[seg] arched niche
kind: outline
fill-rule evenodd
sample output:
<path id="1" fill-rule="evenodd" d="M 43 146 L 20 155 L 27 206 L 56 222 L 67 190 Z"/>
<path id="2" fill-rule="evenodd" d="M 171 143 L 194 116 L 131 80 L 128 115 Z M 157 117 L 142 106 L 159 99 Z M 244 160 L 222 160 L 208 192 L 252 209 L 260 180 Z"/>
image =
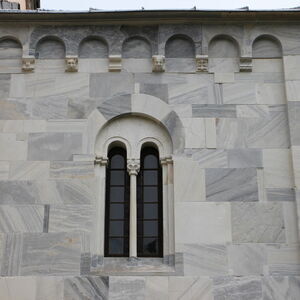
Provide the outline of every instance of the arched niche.
<path id="1" fill-rule="evenodd" d="M 82 58 L 107 58 L 108 56 L 108 47 L 107 42 L 97 37 L 92 37 L 92 36 L 86 38 L 82 40 L 79 46 L 79 57 Z"/>
<path id="2" fill-rule="evenodd" d="M 215 37 L 210 41 L 208 49 L 209 63 L 209 72 L 234 72 L 239 70 L 239 59 L 240 53 L 238 43 L 231 37 L 223 35 Z"/>
<path id="3" fill-rule="evenodd" d="M 37 43 L 35 54 L 35 57 L 39 59 L 64 59 L 66 50 L 65 49 L 65 45 L 63 41 L 56 37 L 52 36 L 48 36 L 43 38 Z"/>
<path id="4" fill-rule="evenodd" d="M 280 42 L 274 37 L 266 35 L 262 35 L 264 36 L 260 36 L 255 39 L 252 45 L 252 57 L 256 59 L 257 58 L 281 58 L 282 56 L 282 47 Z"/>
<path id="5" fill-rule="evenodd" d="M 141 37 L 131 37 L 124 41 L 122 48 L 122 58 L 150 58 L 152 57 L 152 52 L 151 45 L 148 40 L 145 39 Z"/>
<path id="6" fill-rule="evenodd" d="M 195 47 L 194 43 L 190 37 L 183 35 L 177 35 L 168 39 L 166 43 L 165 50 L 165 54 L 166 58 L 195 58 Z"/>
<path id="7" fill-rule="evenodd" d="M 5 37 L 0 39 L 0 59 L 20 59 L 22 56 L 22 46 L 20 42 L 18 40 L 11 37 Z"/>

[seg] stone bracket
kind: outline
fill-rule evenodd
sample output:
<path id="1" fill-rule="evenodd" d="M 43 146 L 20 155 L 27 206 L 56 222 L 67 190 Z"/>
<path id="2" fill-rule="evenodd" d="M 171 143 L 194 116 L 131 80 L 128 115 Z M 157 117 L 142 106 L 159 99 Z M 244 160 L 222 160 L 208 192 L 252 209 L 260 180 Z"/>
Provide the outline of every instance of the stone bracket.
<path id="1" fill-rule="evenodd" d="M 33 56 L 23 56 L 22 59 L 22 71 L 25 72 L 33 72 L 35 68 L 35 57 Z"/>
<path id="2" fill-rule="evenodd" d="M 240 72 L 252 72 L 252 57 L 240 57 L 240 67 L 239 65 Z"/>
<path id="3" fill-rule="evenodd" d="M 140 169 L 140 160 L 138 159 L 128 159 L 127 162 L 127 168 L 129 175 L 137 175 Z"/>
<path id="4" fill-rule="evenodd" d="M 78 72 L 78 56 L 73 56 L 69 55 L 71 56 L 66 56 L 65 60 L 66 66 L 66 67 L 65 71 L 68 72 Z"/>
<path id="5" fill-rule="evenodd" d="M 96 165 L 105 166 L 108 164 L 108 158 L 106 157 L 96 157 L 94 161 L 95 166 Z"/>
<path id="6" fill-rule="evenodd" d="M 196 55 L 196 60 L 197 72 L 208 72 L 208 55 Z"/>
<path id="7" fill-rule="evenodd" d="M 153 55 L 152 58 L 152 71 L 155 72 L 165 72 L 165 56 L 161 55 Z"/>
<path id="8" fill-rule="evenodd" d="M 110 55 L 109 58 L 109 72 L 120 72 L 122 69 L 122 56 L 120 55 Z"/>

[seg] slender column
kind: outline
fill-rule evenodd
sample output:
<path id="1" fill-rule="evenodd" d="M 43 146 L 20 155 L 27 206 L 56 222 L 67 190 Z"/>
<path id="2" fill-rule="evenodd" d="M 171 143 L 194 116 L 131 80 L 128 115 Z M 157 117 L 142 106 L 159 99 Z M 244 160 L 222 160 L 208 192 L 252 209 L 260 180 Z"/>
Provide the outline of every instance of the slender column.
<path id="1" fill-rule="evenodd" d="M 128 174 L 129 172 L 130 178 L 130 225 L 129 234 L 130 238 L 129 243 L 129 256 L 132 257 L 137 257 L 137 175 L 140 169 L 140 163 L 139 159 L 128 159 L 127 164 Z"/>
<path id="2" fill-rule="evenodd" d="M 163 201 L 163 239 L 164 243 L 163 250 L 163 256 L 165 257 L 170 254 L 169 253 L 169 221 L 168 223 L 169 217 L 168 218 L 169 211 L 168 190 L 168 166 L 167 157 L 166 159 L 165 157 L 161 159 L 162 171 Z"/>

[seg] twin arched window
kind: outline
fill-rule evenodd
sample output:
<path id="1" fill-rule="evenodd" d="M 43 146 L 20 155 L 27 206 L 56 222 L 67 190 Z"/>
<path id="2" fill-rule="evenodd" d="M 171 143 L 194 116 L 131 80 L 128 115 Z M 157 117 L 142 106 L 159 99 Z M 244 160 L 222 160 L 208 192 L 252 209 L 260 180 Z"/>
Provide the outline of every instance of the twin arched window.
<path id="1" fill-rule="evenodd" d="M 140 165 L 140 170 L 137 176 L 137 249 L 137 253 L 138 257 L 163 257 L 163 251 L 162 196 L 162 171 L 159 159 L 159 152 L 153 147 L 146 147 L 141 150 Z M 106 173 L 106 201 L 105 224 L 105 256 L 122 257 L 129 257 L 130 207 L 130 179 L 127 170 L 126 158 L 127 158 L 126 150 L 120 147 L 115 147 L 110 150 L 108 154 L 109 161 Z"/>

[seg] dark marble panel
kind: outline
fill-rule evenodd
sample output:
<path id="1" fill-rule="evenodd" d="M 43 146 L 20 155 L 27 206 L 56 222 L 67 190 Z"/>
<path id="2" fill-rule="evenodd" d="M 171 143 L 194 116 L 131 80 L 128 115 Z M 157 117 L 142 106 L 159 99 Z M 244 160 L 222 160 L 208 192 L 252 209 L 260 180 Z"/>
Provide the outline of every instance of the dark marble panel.
<path id="1" fill-rule="evenodd" d="M 11 75 L 9 74 L 0 74 L 0 99 L 3 100 L 7 100 L 5 99 L 9 97 L 10 86 L 10 83 Z"/>
<path id="2" fill-rule="evenodd" d="M 239 48 L 237 44 L 229 39 L 221 37 L 219 37 L 212 40 L 209 45 L 208 53 L 209 57 L 214 58 L 232 58 L 239 57 Z"/>
<path id="3" fill-rule="evenodd" d="M 267 190 L 266 188 L 267 198 L 270 201 L 295 201 L 295 191 L 294 189 L 282 188 L 268 188 Z"/>
<path id="4" fill-rule="evenodd" d="M 82 150 L 82 133 L 59 133 L 30 133 L 28 139 L 28 160 L 34 161 L 65 160 L 71 160 L 73 154 L 81 154 Z"/>
<path id="5" fill-rule="evenodd" d="M 43 38 L 37 45 L 35 53 L 35 57 L 38 59 L 64 59 L 65 57 L 65 47 L 64 43 L 60 40 L 55 38 L 48 37 L 50 38 Z"/>
<path id="6" fill-rule="evenodd" d="M 180 36 L 176 36 L 169 39 L 166 44 L 165 50 L 165 54 L 166 58 L 194 58 L 195 56 L 195 47 L 193 41 L 187 38 Z"/>
<path id="7" fill-rule="evenodd" d="M 288 109 L 290 128 L 291 138 L 291 142 L 293 146 L 299 146 L 300 144 L 300 101 L 289 101 L 288 104 Z"/>
<path id="8" fill-rule="evenodd" d="M 168 102 L 168 85 L 166 84 L 156 84 L 148 83 L 150 84 L 145 83 L 140 85 L 140 93 L 151 95 L 159 98 L 165 101 L 166 102 Z"/>
<path id="9" fill-rule="evenodd" d="M 50 205 L 45 205 L 44 208 L 44 213 L 43 228 L 43 233 L 48 233 L 49 229 L 49 217 L 50 209 Z"/>
<path id="10" fill-rule="evenodd" d="M 278 42 L 273 39 L 263 37 L 255 40 L 252 47 L 252 57 L 255 58 L 281 58 L 282 56 L 282 51 L 281 46 Z"/>
<path id="11" fill-rule="evenodd" d="M 230 168 L 242 168 L 257 167 L 261 167 L 263 166 L 262 157 L 262 150 L 260 149 L 230 149 L 227 151 L 228 155 L 228 163 Z"/>
<path id="12" fill-rule="evenodd" d="M 108 300 L 109 281 L 108 277 L 98 276 L 89 276 L 85 277 L 72 277 L 64 279 L 64 300 L 81 300 L 85 299 L 90 300 Z"/>
<path id="13" fill-rule="evenodd" d="M 216 105 L 196 104 L 192 104 L 192 109 L 193 117 L 198 117 L 219 118 L 235 118 L 236 116 L 236 105 Z"/>
<path id="14" fill-rule="evenodd" d="M 7 39 L 9 38 L 5 39 L 2 39 L 0 42 L 0 59 L 21 59 L 22 55 L 22 48 L 21 44 L 16 41 L 12 39 Z"/>
<path id="15" fill-rule="evenodd" d="M 103 40 L 91 37 L 88 37 L 81 42 L 79 48 L 79 52 L 78 54 L 79 58 L 107 58 L 108 56 L 108 45 Z"/>
<path id="16" fill-rule="evenodd" d="M 150 43 L 146 40 L 142 38 L 138 37 L 132 37 L 127 40 L 123 43 L 122 52 L 122 58 L 151 58 L 152 56 L 152 51 Z"/>
<path id="17" fill-rule="evenodd" d="M 91 265 L 91 254 L 89 253 L 82 253 L 81 255 L 80 272 L 81 275 L 88 275 L 90 273 Z"/>
<path id="18" fill-rule="evenodd" d="M 218 202 L 223 201 L 227 201 L 231 202 L 236 201 L 247 202 L 258 201 L 258 192 L 257 177 L 257 173 L 255 168 L 227 169 L 215 169 L 206 169 L 205 173 L 206 189 L 206 193 L 207 201 L 214 201 Z"/>

